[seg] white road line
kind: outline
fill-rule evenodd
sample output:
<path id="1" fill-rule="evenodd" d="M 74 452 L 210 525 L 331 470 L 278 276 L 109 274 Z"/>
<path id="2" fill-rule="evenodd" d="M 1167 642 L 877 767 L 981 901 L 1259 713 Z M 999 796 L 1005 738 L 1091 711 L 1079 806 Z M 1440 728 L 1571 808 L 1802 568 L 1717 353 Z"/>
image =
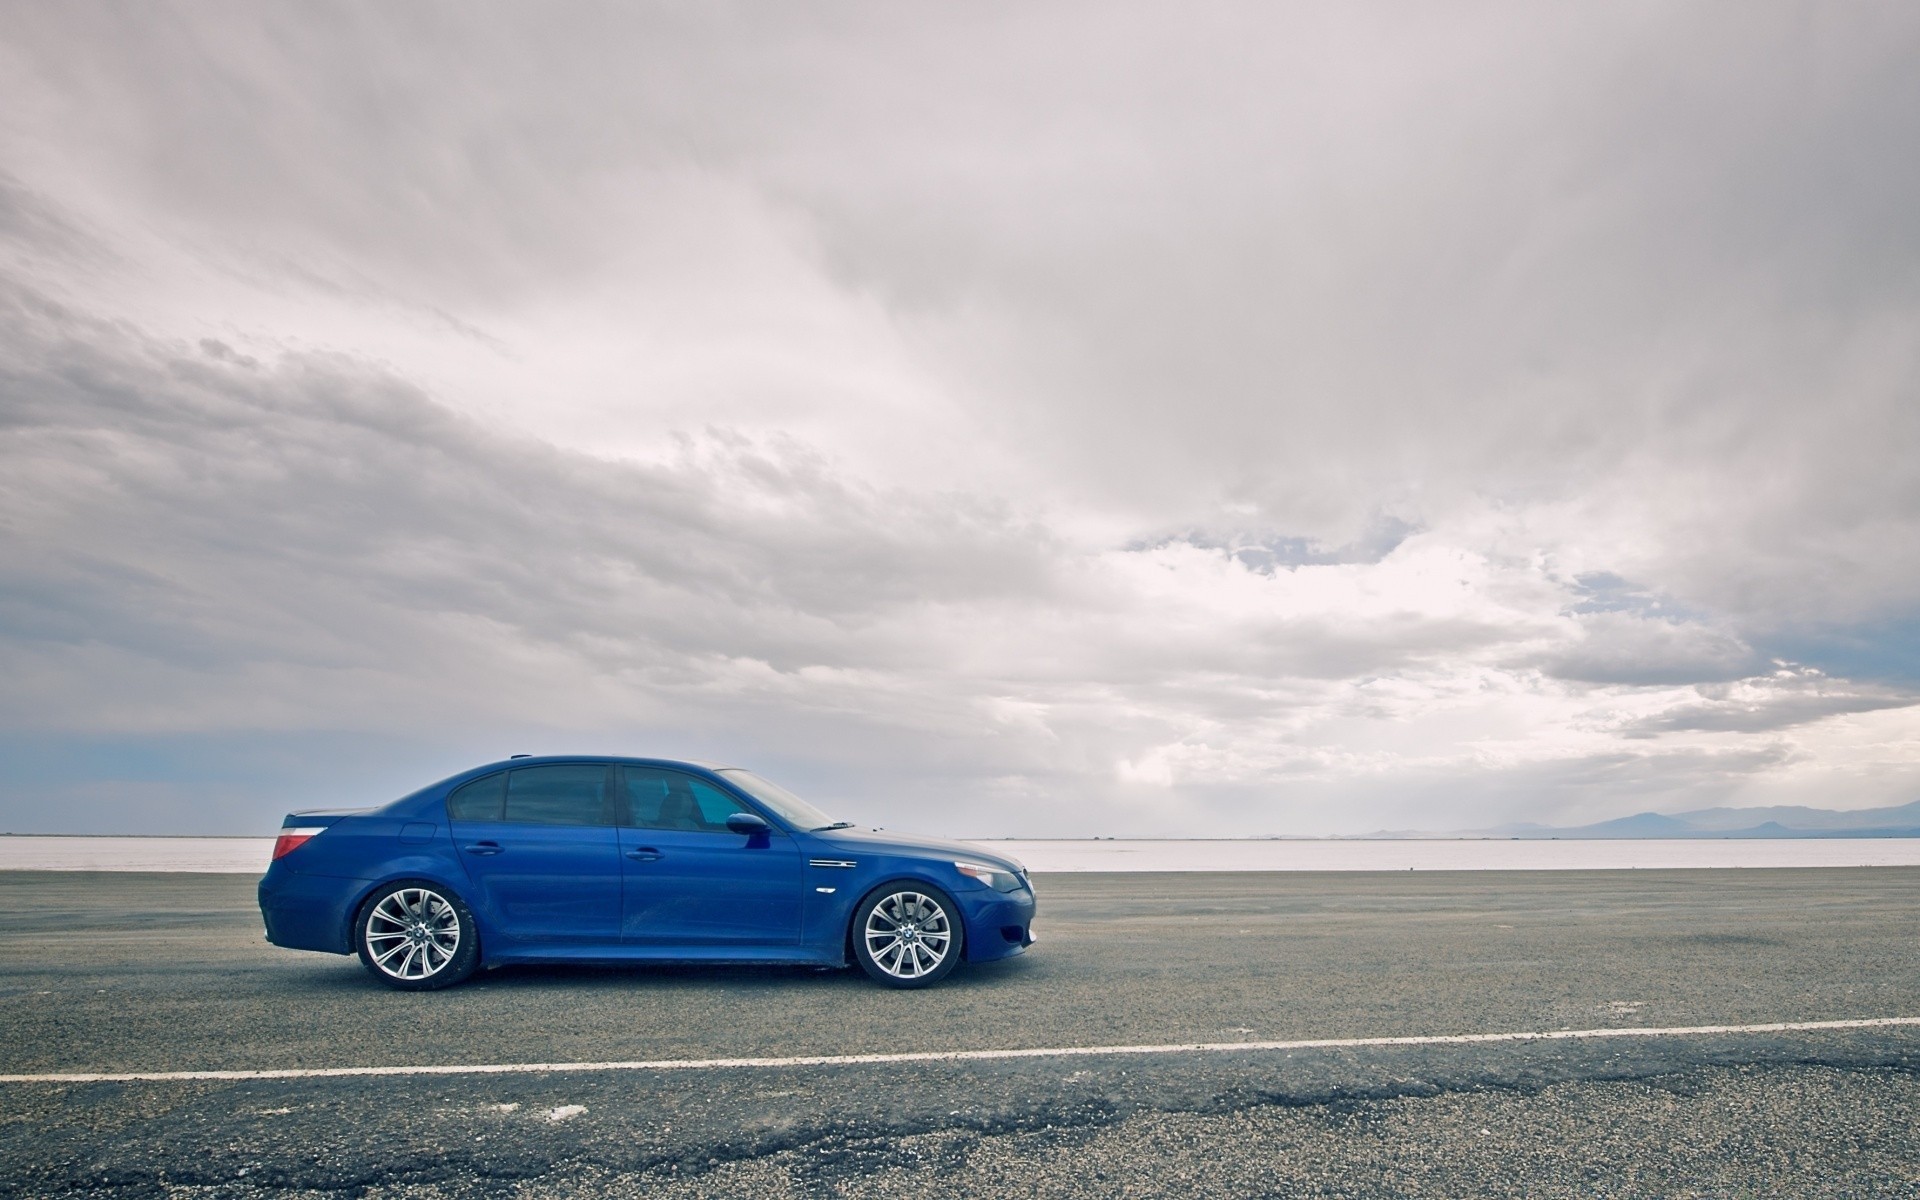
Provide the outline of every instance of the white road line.
<path id="1" fill-rule="evenodd" d="M 1065 1057 L 1128 1056 L 1410 1046 L 1433 1046 L 1620 1038 L 1738 1035 L 1862 1029 L 1920 1025 L 1920 1016 L 1679 1027 L 1619 1027 L 1575 1030 L 1207 1043 L 1183 1043 L 936 1051 L 844 1055 L 582 1062 L 382 1066 L 283 1069 L 0 1074 L 0 1084 L 126 1082 L 235 1081 L 356 1077 L 431 1076 L 758 1069 L 822 1066 L 852 1066 Z"/>

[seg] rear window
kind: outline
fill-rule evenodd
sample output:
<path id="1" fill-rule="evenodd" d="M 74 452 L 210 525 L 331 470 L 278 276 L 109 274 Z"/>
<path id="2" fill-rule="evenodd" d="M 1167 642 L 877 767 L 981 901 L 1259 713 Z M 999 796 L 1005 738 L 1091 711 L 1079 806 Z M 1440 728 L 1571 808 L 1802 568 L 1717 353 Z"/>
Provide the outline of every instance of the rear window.
<path id="1" fill-rule="evenodd" d="M 531 824 L 593 826 L 615 824 L 608 785 L 609 768 L 603 764 L 554 764 L 519 768 L 474 780 L 455 789 L 447 799 L 449 818 L 456 821 L 502 821 Z"/>
<path id="2" fill-rule="evenodd" d="M 612 825 L 607 784 L 608 768 L 600 764 L 555 764 L 520 768 L 510 771 L 504 819 L 510 822 L 556 825 Z"/>

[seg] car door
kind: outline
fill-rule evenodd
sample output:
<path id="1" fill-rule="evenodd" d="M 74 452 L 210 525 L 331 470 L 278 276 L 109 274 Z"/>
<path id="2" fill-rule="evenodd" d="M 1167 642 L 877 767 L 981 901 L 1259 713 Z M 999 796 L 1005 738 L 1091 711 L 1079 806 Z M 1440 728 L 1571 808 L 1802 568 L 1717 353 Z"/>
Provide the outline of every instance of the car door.
<path id="1" fill-rule="evenodd" d="M 708 780 L 670 769 L 626 766 L 621 777 L 627 820 L 619 833 L 624 873 L 624 938 L 631 944 L 654 946 L 766 947 L 797 945 L 801 938 L 802 874 L 798 849 L 791 835 L 779 830 L 751 836 L 728 831 L 725 818 L 737 812 L 757 812 L 750 804 Z"/>
<path id="2" fill-rule="evenodd" d="M 613 805 L 613 768 L 605 763 L 527 765 L 464 785 L 449 797 L 449 827 L 472 886 L 471 902 L 502 938 L 525 944 L 619 944 L 622 907 L 622 862 Z"/>

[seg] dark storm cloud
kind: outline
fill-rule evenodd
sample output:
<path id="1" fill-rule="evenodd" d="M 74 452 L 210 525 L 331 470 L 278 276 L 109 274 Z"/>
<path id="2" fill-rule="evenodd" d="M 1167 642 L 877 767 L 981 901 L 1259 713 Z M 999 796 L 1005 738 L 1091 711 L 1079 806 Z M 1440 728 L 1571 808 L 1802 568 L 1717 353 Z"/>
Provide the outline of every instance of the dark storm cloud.
<path id="1" fill-rule="evenodd" d="M 59 211 L 59 207 L 0 170 L 0 240 L 9 243 L 26 257 L 43 260 L 79 260 L 103 254 L 104 250 L 97 241 L 75 226 Z"/>
<path id="2" fill-rule="evenodd" d="M 1865 15 L 1771 8 L 1731 27 L 1716 14 L 1620 7 L 1426 12 L 1358 9 L 1339 21 L 1287 9 L 1217 9 L 1176 29 L 1123 12 L 1068 66 L 1018 55 L 1000 63 L 1002 100 L 955 115 L 943 105 L 976 60 L 928 34 L 890 47 L 894 70 L 856 70 L 817 102 L 840 120 L 797 125 L 807 148 L 763 168 L 819 216 L 836 263 L 910 307 L 991 307 L 1039 336 L 988 339 L 994 383 L 1045 389 L 1053 403 L 1010 415 L 1061 459 L 1125 497 L 1180 503 L 1201 480 L 1283 524 L 1342 537 L 1365 504 L 1441 502 L 1464 485 L 1535 496 L 1586 484 L 1636 463 L 1745 492 L 1726 501 L 1743 509 L 1759 472 L 1771 538 L 1804 536 L 1836 507 L 1803 477 L 1837 474 L 1863 450 L 1876 460 L 1848 489 L 1910 498 L 1915 471 L 1870 436 L 1888 419 L 1913 432 L 1898 396 L 1912 370 L 1842 383 L 1855 353 L 1911 355 L 1911 333 L 1871 325 L 1916 295 L 1912 220 L 1920 177 L 1888 152 L 1912 134 L 1920 93 L 1905 64 L 1915 45 L 1914 25 L 1884 6 Z M 908 109 L 938 136 L 901 140 L 897 107 L 857 103 L 905 74 L 927 82 Z M 1027 14 L 1015 41 L 1048 46 L 1077 15 Z M 1704 546 L 1714 569 L 1751 549 L 1756 527 L 1731 544 Z M 1743 560 L 1779 585 L 1774 563 Z M 1687 572 L 1688 586 L 1729 598 Z"/>
<path id="3" fill-rule="evenodd" d="M 790 663 L 796 640 L 809 643 L 811 663 L 835 661 L 843 635 L 885 610 L 931 597 L 963 605 L 1040 587 L 1047 565 L 1046 537 L 993 509 L 862 491 L 804 452 L 729 439 L 669 466 L 612 463 L 491 432 L 449 412 L 395 377 L 351 360 L 313 355 L 265 368 L 216 342 L 168 347 L 16 290 L 7 303 L 5 486 L 12 521 L 12 633 L 48 640 L 110 639 L 161 657 L 193 657 L 206 648 L 327 660 L 394 653 L 413 620 L 451 613 L 488 619 L 530 638 L 600 638 L 608 655 L 755 654 Z M 402 629 L 364 623 L 336 629 L 329 618 L 359 609 L 401 616 Z"/>
<path id="4" fill-rule="evenodd" d="M 63 90 L 41 109 L 153 169 L 121 175 L 157 207 L 190 213 L 346 287 L 459 296 L 468 304 L 584 280 L 672 179 L 703 172 L 759 189 L 814 235 L 828 267 L 928 325 L 922 335 L 970 383 L 968 400 L 1034 472 L 1142 521 L 1236 500 L 1287 536 L 1340 545 L 1380 514 L 1425 525 L 1476 491 L 1645 506 L 1633 556 L 1662 587 L 1756 627 L 1886 608 L 1919 570 L 1911 534 L 1920 466 L 1894 448 L 1920 440 L 1913 322 L 1892 319 L 1920 297 L 1920 175 L 1907 154 L 1920 106 L 1912 61 L 1920 30 L 1899 8 L 1761 7 L 1740 20 L 1629 5 L 1546 10 L 1497 4 L 1444 13 L 1211 6 L 1177 24 L 1146 10 L 1012 9 L 913 17 L 858 7 L 806 14 L 706 10 L 494 9 L 482 20 L 351 5 L 328 23 L 283 6 L 217 24 L 156 7 L 117 16 L 29 12 L 17 44 Z"/>

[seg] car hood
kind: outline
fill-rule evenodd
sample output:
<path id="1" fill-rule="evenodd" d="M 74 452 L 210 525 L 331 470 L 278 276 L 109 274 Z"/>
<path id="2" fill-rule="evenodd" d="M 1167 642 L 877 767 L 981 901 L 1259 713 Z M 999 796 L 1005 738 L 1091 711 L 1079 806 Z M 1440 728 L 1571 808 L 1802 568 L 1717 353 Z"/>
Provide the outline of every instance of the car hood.
<path id="1" fill-rule="evenodd" d="M 979 862 L 1024 873 L 1025 868 L 1019 861 L 1006 854 L 993 852 L 971 843 L 922 837 L 882 830 L 854 828 L 814 832 L 812 837 L 856 853 L 860 851 L 908 854 L 930 854 Z"/>

